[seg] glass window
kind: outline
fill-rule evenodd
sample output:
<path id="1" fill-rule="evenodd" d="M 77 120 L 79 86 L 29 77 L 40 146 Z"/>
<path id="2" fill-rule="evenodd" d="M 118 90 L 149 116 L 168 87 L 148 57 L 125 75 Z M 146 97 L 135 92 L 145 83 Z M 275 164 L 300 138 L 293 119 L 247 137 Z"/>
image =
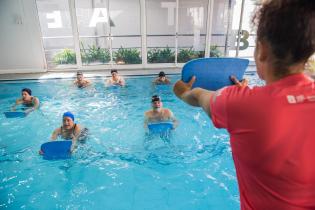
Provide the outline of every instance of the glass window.
<path id="1" fill-rule="evenodd" d="M 146 3 L 147 27 L 147 57 L 148 63 L 175 63 L 175 44 L 176 22 L 176 1 L 172 0 L 147 0 Z"/>
<path id="2" fill-rule="evenodd" d="M 80 45 L 81 57 L 83 65 L 90 65 L 103 64 L 110 63 L 111 59 L 110 54 L 110 46 L 109 29 L 110 19 L 108 13 L 108 1 L 98 0 L 76 0 L 75 4 L 76 10 L 78 28 Z"/>
<path id="3" fill-rule="evenodd" d="M 113 61 L 117 64 L 141 64 L 141 44 L 140 9 L 140 4 L 139 0 L 110 0 L 109 3 L 110 23 L 111 35 L 113 54 Z"/>
<path id="4" fill-rule="evenodd" d="M 37 0 L 37 5 L 39 18 L 40 22 L 43 41 L 48 68 L 52 68 L 63 65 L 76 64 L 76 57 L 74 49 L 74 42 L 72 33 L 72 29 L 68 1 L 66 0 Z"/>
<path id="5" fill-rule="evenodd" d="M 253 56 L 254 52 L 256 35 L 255 33 L 252 33 L 251 25 L 251 21 L 253 13 L 257 5 L 257 1 L 251 0 L 253 1 L 247 1 L 244 5 L 243 15 L 242 26 L 242 31 L 241 31 L 239 47 L 238 57 L 242 58 L 246 58 L 252 60 L 254 60 Z M 233 39 L 231 39 L 235 42 L 230 45 L 234 47 L 229 51 L 229 56 L 236 56 L 237 40 L 238 39 L 237 34 L 239 27 L 239 21 L 241 13 L 241 0 L 237 0 L 235 6 L 233 10 L 233 18 L 232 29 L 234 33 Z"/>
<path id="6" fill-rule="evenodd" d="M 228 56 L 229 44 L 231 37 L 231 22 L 232 7 L 235 2 L 235 0 L 220 0 L 218 1 L 214 1 L 213 6 L 212 23 L 211 46 L 210 53 L 210 57 L 213 57 Z"/>
<path id="7" fill-rule="evenodd" d="M 180 0 L 179 3 L 178 18 L 179 16 L 178 27 L 178 48 L 177 63 L 184 63 L 192 59 L 200 57 L 204 57 L 205 53 L 207 17 L 208 0 L 193 1 L 187 0 Z"/>

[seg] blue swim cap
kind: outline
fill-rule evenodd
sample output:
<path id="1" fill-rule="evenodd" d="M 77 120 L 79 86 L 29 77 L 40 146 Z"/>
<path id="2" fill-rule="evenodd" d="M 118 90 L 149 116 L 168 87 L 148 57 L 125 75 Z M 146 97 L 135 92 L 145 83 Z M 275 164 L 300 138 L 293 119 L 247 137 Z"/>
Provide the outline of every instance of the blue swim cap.
<path id="1" fill-rule="evenodd" d="M 65 112 L 63 115 L 63 119 L 64 117 L 68 117 L 71 118 L 74 122 L 74 115 L 69 111 Z"/>

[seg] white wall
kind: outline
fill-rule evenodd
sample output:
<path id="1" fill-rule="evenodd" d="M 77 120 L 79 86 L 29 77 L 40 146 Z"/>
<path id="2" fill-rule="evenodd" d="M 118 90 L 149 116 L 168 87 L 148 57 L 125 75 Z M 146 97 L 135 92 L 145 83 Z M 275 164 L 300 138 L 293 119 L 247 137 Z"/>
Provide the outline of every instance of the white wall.
<path id="1" fill-rule="evenodd" d="M 0 74 L 16 72 L 16 73 L 37 72 L 41 72 L 46 71 L 45 62 L 41 40 L 40 30 L 35 0 L 0 0 L 0 27 L 1 31 L 0 36 Z"/>

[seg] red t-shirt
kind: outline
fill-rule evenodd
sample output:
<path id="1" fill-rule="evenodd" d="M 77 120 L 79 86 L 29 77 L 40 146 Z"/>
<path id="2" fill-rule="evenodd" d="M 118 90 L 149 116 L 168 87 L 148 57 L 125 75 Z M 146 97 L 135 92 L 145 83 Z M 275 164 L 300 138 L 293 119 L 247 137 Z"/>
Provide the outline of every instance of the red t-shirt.
<path id="1" fill-rule="evenodd" d="M 241 210 L 253 209 L 257 210 L 264 209 L 286 210 L 315 209 L 315 85 L 314 80 L 302 74 L 295 74 L 263 87 L 255 87 L 251 89 L 247 87 L 241 88 L 233 86 L 219 90 L 210 102 L 210 108 L 214 125 L 219 128 L 226 128 L 230 134 L 231 147 L 238 180 L 241 204 Z"/>

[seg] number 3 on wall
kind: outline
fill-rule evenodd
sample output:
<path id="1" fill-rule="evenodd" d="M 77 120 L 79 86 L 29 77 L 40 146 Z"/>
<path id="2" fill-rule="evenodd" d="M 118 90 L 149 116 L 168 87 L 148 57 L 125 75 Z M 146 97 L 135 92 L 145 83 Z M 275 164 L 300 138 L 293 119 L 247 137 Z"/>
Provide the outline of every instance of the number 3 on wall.
<path id="1" fill-rule="evenodd" d="M 239 50 L 244 50 L 248 48 L 249 44 L 248 40 L 247 40 L 249 36 L 249 32 L 245 30 L 242 30 L 240 34 L 241 35 L 240 39 L 240 43 Z M 236 39 L 236 43 L 238 39 L 238 38 L 237 36 Z M 237 42 L 236 45 L 237 47 Z"/>

